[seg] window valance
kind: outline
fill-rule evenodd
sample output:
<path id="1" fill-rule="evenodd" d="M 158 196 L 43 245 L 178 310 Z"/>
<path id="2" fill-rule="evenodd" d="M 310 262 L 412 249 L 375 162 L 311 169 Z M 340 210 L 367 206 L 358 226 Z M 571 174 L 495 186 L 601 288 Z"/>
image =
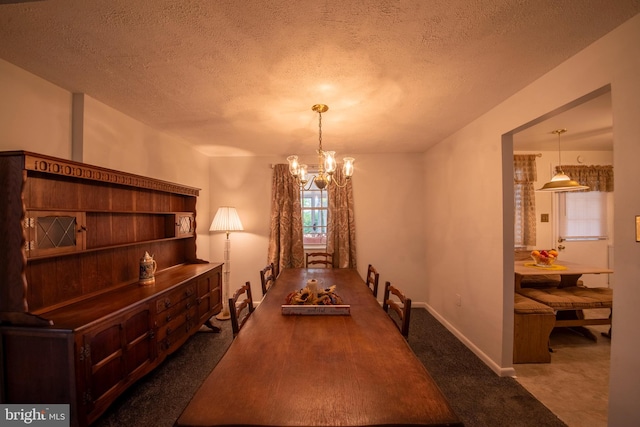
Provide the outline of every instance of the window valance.
<path id="1" fill-rule="evenodd" d="M 614 188 L 613 165 L 562 165 L 561 167 L 562 171 L 572 179 L 583 185 L 588 185 L 591 191 L 612 192 Z M 556 167 L 557 172 L 560 168 Z"/>

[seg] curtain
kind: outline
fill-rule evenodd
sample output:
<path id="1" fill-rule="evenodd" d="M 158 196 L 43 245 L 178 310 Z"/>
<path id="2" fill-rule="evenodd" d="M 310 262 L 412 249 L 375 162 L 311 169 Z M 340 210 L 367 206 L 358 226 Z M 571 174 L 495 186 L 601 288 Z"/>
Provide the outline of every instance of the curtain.
<path id="1" fill-rule="evenodd" d="M 354 205 L 352 183 L 351 178 L 342 189 L 333 183 L 328 188 L 328 220 L 327 243 L 327 252 L 332 253 L 334 266 L 338 268 L 356 268 L 356 251 L 355 228 Z M 346 182 L 341 168 L 337 168 L 334 174 L 335 179 L 341 183 Z"/>
<path id="2" fill-rule="evenodd" d="M 270 232 L 268 255 L 268 263 L 273 262 L 276 269 L 276 277 L 283 268 L 304 268 L 304 255 L 302 225 L 300 198 L 300 190 L 298 184 L 289 172 L 288 165 L 284 164 L 276 164 L 274 168 L 272 186 L 272 198 Z"/>
<path id="3" fill-rule="evenodd" d="M 515 247 L 536 246 L 536 219 L 534 183 L 537 179 L 537 175 L 535 158 L 536 154 L 525 154 L 523 155 L 514 155 L 514 200 L 515 204 L 514 215 L 514 221 Z"/>
<path id="4" fill-rule="evenodd" d="M 613 192 L 614 188 L 613 166 L 609 165 L 599 166 L 601 165 L 562 165 L 561 167 L 562 171 L 572 179 L 582 185 L 586 185 L 590 187 L 590 191 Z M 556 173 L 560 168 L 556 167 Z"/>

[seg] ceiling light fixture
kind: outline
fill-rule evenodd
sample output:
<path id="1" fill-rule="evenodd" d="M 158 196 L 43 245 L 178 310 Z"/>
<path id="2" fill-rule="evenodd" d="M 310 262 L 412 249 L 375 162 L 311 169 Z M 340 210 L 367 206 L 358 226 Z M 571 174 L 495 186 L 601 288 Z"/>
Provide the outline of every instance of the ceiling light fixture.
<path id="1" fill-rule="evenodd" d="M 341 184 L 334 176 L 337 165 L 334 151 L 324 151 L 322 145 L 322 113 L 328 111 L 328 106 L 323 104 L 316 104 L 311 109 L 319 114 L 319 147 L 317 151 L 318 155 L 318 170 L 317 175 L 308 176 L 308 168 L 306 164 L 299 164 L 297 155 L 292 155 L 287 158 L 291 175 L 295 177 L 301 188 L 309 189 L 314 182 L 318 189 L 322 190 L 332 183 L 340 187 L 344 187 L 353 174 L 354 169 L 353 164 L 355 159 L 351 157 L 347 157 L 343 158 L 343 172 L 346 180 Z M 309 186 L 305 188 L 308 182 Z"/>
<path id="2" fill-rule="evenodd" d="M 575 191 L 580 190 L 586 190 L 590 188 L 587 186 L 581 185 L 576 181 L 573 180 L 562 171 L 561 160 L 560 139 L 560 135 L 568 131 L 565 129 L 558 129 L 551 132 L 558 135 L 558 172 L 552 177 L 551 181 L 547 182 L 544 186 L 536 191 L 559 192 Z"/>

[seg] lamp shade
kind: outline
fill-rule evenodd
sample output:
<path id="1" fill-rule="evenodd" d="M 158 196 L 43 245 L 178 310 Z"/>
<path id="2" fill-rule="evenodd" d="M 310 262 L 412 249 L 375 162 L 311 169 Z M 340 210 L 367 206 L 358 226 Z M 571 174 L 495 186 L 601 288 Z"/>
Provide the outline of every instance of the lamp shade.
<path id="1" fill-rule="evenodd" d="M 590 187 L 582 185 L 575 181 L 570 179 L 567 175 L 562 172 L 559 172 L 548 182 L 541 188 L 535 191 L 560 192 L 573 191 L 586 190 Z"/>
<path id="2" fill-rule="evenodd" d="M 210 227 L 210 231 L 242 231 L 243 227 L 239 217 L 235 208 L 234 207 L 222 206 L 224 207 L 219 207 Z"/>

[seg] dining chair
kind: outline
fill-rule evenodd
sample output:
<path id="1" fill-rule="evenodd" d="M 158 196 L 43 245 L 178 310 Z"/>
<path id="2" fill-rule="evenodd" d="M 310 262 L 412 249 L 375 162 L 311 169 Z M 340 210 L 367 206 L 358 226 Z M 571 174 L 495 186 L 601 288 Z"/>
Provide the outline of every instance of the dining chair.
<path id="1" fill-rule="evenodd" d="M 379 280 L 379 274 L 375 268 L 369 263 L 367 272 L 366 281 L 367 286 L 372 290 L 374 297 L 378 298 L 377 297 Z"/>
<path id="2" fill-rule="evenodd" d="M 325 268 L 333 268 L 333 259 L 332 254 L 325 252 L 312 252 L 310 253 L 306 253 L 306 264 L 305 262 L 306 268 L 319 266 Z"/>
<path id="3" fill-rule="evenodd" d="M 254 310 L 250 283 L 248 280 L 243 286 L 236 290 L 232 297 L 230 297 L 228 302 L 233 333 L 234 338 L 236 336 Z M 238 302 L 243 295 L 247 295 L 239 302 Z"/>
<path id="4" fill-rule="evenodd" d="M 411 307 L 411 299 L 406 297 L 399 289 L 391 285 L 391 284 L 388 280 L 385 285 L 383 304 L 383 310 L 389 314 L 389 316 L 405 338 L 408 338 Z M 397 316 L 398 318 L 388 311 L 390 307 Z M 395 299 L 399 300 L 400 304 Z M 397 298 L 393 298 L 394 295 Z"/>
<path id="5" fill-rule="evenodd" d="M 260 275 L 262 291 L 263 297 L 267 293 L 270 288 L 274 285 L 275 281 L 275 267 L 273 262 L 268 264 L 265 268 L 260 271 Z"/>

